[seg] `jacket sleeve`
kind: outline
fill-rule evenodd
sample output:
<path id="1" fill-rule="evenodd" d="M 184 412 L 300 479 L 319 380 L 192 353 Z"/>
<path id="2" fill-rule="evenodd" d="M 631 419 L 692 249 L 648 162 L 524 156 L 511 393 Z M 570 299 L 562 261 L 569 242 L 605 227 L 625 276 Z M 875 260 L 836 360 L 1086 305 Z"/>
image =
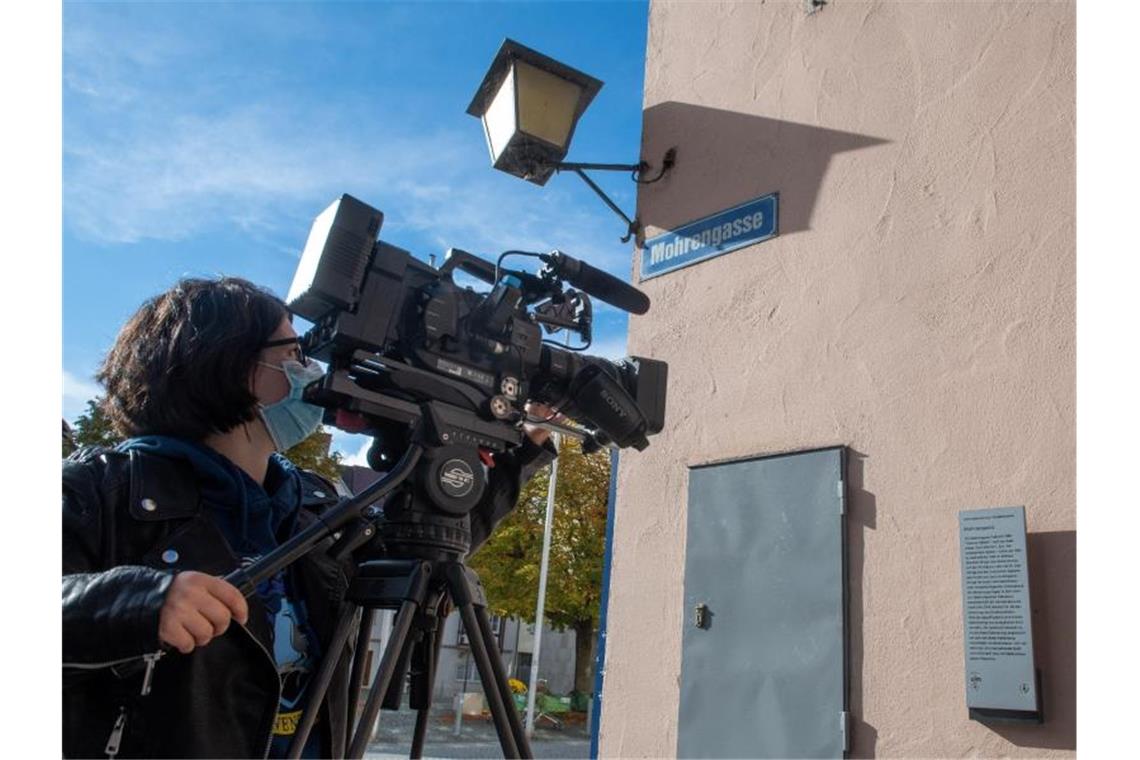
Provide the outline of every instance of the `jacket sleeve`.
<path id="1" fill-rule="evenodd" d="M 471 525 L 472 541 L 468 556 L 472 555 L 489 537 L 495 526 L 515 508 L 522 486 L 531 479 L 538 470 L 552 462 L 559 452 L 549 439 L 540 447 L 527 437 L 522 445 L 512 451 L 495 455 L 495 466 L 491 468 L 487 490 L 480 502 L 471 513 Z"/>
<path id="2" fill-rule="evenodd" d="M 62 618 L 63 660 L 65 665 L 98 666 L 154 652 L 159 647 L 158 630 L 159 613 L 174 575 L 170 572 L 137 565 L 114 566 L 113 531 L 115 500 L 105 500 L 102 485 L 103 469 L 95 459 L 87 461 L 68 461 L 64 463 L 63 486 Z"/>

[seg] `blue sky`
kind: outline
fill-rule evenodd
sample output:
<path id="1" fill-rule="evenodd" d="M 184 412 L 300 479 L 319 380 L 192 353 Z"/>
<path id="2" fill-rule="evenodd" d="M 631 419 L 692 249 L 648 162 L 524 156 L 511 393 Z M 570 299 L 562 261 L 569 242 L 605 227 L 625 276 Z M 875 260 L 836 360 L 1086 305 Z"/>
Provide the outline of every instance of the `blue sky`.
<path id="1" fill-rule="evenodd" d="M 228 274 L 246 277 L 285 295 L 313 217 L 343 192 L 352 194 L 386 213 L 381 238 L 426 257 L 454 246 L 489 256 L 508 249 L 565 251 L 629 280 L 633 245 L 619 243 L 625 225 L 574 175 L 555 176 L 543 189 L 491 169 L 480 125 L 464 111 L 505 36 L 601 78 L 605 85 L 579 124 L 568 160 L 635 163 L 638 156 L 648 7 L 645 2 L 268 3 L 64 3 L 63 21 L 63 414 L 72 421 L 99 390 L 92 375 L 122 323 L 145 300 L 183 276 Z M 624 356 L 627 317 L 596 302 L 594 354 Z M 631 216 L 636 188 L 625 174 L 593 175 Z M 353 458 L 366 441 L 336 434 L 333 446 Z"/>

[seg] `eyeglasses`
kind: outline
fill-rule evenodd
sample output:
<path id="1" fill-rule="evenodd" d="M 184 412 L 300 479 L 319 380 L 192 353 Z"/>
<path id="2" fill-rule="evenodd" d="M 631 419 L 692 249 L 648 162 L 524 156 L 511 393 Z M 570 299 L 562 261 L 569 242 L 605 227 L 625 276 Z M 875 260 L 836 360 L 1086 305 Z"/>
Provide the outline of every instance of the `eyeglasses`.
<path id="1" fill-rule="evenodd" d="M 294 350 L 289 358 L 293 359 L 305 366 L 308 366 L 311 360 L 305 356 L 301 348 L 299 337 L 290 337 L 269 341 L 263 344 L 263 348 L 271 348 L 281 346 L 290 345 L 294 346 Z"/>

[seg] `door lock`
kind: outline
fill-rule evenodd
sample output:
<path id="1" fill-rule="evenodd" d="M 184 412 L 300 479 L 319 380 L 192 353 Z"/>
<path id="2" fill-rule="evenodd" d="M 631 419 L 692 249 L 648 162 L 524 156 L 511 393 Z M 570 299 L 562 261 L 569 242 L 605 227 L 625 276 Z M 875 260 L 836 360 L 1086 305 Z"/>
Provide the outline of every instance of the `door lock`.
<path id="1" fill-rule="evenodd" d="M 703 629 L 708 629 L 711 621 L 711 613 L 706 603 L 698 603 L 695 608 L 695 612 L 694 623 L 696 627 Z"/>

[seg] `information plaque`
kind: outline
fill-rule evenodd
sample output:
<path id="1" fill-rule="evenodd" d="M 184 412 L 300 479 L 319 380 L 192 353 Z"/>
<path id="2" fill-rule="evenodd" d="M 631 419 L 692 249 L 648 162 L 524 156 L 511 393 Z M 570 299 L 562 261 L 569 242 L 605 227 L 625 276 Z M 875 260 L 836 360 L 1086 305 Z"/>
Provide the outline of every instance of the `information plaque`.
<path id="1" fill-rule="evenodd" d="M 965 686 L 970 719 L 984 721 L 1042 722 L 1042 717 L 1034 659 L 1026 545 L 1025 507 L 959 511 L 959 525 L 965 653 Z"/>

